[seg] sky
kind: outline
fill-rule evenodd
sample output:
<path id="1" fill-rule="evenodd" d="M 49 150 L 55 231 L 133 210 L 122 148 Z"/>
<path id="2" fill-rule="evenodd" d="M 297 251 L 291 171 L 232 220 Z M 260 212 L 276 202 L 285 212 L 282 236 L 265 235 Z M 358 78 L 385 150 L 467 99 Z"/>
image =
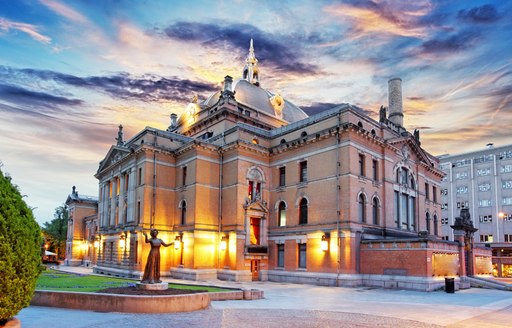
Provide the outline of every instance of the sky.
<path id="1" fill-rule="evenodd" d="M 341 103 L 349 103 L 361 107 L 377 120 L 380 105 L 387 105 L 387 81 L 394 76 L 403 80 L 404 124 L 408 130 L 419 129 L 423 147 L 433 155 L 454 154 L 483 149 L 488 142 L 500 146 L 512 143 L 512 1 L 427 0 L 367 1 L 243 1 L 163 1 L 107 0 L 99 1 L 75 0 L 0 0 L 0 169 L 11 176 L 40 223 L 53 219 L 55 208 L 63 204 L 75 185 L 79 194 L 98 196 L 98 182 L 94 176 L 99 164 L 115 141 L 119 124 L 123 124 L 125 141 L 147 126 L 165 130 L 170 125 L 170 113 L 180 114 L 196 94 L 201 101 L 220 88 L 225 75 L 240 78 L 251 37 L 259 61 L 261 86 L 282 96 L 312 114 Z"/>

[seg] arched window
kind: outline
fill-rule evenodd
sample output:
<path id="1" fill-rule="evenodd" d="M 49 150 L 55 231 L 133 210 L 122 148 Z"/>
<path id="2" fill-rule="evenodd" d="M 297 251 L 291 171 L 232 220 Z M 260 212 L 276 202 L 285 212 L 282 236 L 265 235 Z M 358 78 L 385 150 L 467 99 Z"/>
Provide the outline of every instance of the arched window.
<path id="1" fill-rule="evenodd" d="M 283 201 L 279 203 L 278 214 L 278 226 L 286 226 L 286 203 Z"/>
<path id="2" fill-rule="evenodd" d="M 358 198 L 358 210 L 359 222 L 363 223 L 366 222 L 366 207 L 365 209 L 366 204 L 364 203 L 366 203 L 364 194 L 360 194 Z"/>
<path id="3" fill-rule="evenodd" d="M 435 235 L 437 236 L 438 234 L 438 219 L 437 214 L 434 214 L 433 218 L 434 234 Z"/>
<path id="4" fill-rule="evenodd" d="M 430 215 L 427 211 L 426 216 L 426 228 L 428 233 L 430 234 L 431 230 L 430 225 Z"/>
<path id="5" fill-rule="evenodd" d="M 185 200 L 183 200 L 181 204 L 181 225 L 185 225 L 186 223 L 186 217 L 187 205 Z"/>
<path id="6" fill-rule="evenodd" d="M 372 223 L 376 225 L 379 224 L 379 201 L 377 197 L 375 197 L 373 198 L 372 207 Z"/>
<path id="7" fill-rule="evenodd" d="M 299 205 L 299 224 L 307 224 L 308 218 L 308 202 L 306 198 L 302 198 Z"/>
<path id="8" fill-rule="evenodd" d="M 397 228 L 407 230 L 416 230 L 416 207 L 417 209 L 416 200 L 417 188 L 416 179 L 413 172 L 406 167 L 400 167 L 396 169 L 396 184 L 394 188 L 395 221 L 397 225 Z"/>

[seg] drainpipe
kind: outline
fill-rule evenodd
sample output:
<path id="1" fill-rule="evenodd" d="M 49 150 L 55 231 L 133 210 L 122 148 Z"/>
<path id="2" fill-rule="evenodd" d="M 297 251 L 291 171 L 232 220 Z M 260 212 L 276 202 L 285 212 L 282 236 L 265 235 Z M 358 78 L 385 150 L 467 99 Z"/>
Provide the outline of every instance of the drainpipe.
<path id="1" fill-rule="evenodd" d="M 150 223 L 150 227 L 153 228 L 155 223 L 154 222 L 155 219 L 156 201 L 156 155 L 157 137 L 155 133 L 154 138 L 154 145 L 155 149 L 153 151 L 153 161 L 154 167 L 153 178 L 153 182 L 152 203 L 152 210 Z"/>
<path id="2" fill-rule="evenodd" d="M 220 255 L 221 257 L 220 250 L 220 244 L 222 237 L 222 190 L 223 182 L 222 184 L 223 174 L 223 151 L 222 147 L 225 145 L 224 133 L 222 133 L 222 144 L 219 148 L 220 157 L 219 158 L 219 184 L 218 217 L 218 239 L 217 243 L 218 251 L 218 258 L 217 256 L 218 263 L 218 267 L 220 270 Z"/>
<path id="3" fill-rule="evenodd" d="M 337 188 L 336 193 L 336 211 L 337 220 L 336 218 L 337 240 L 338 253 L 337 256 L 337 271 L 336 286 L 340 287 L 339 286 L 339 280 L 341 265 L 341 231 L 340 227 L 341 213 L 340 199 L 341 195 L 340 174 L 341 169 L 340 156 L 340 141 L 341 119 L 341 112 L 338 113 L 338 120 L 336 136 L 336 184 Z"/>

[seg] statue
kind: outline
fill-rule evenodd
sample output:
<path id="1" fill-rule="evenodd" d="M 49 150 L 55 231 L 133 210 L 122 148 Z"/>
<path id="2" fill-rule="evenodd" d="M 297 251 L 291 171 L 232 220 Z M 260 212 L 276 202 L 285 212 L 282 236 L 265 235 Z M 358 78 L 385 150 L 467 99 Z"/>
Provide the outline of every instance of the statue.
<path id="1" fill-rule="evenodd" d="M 150 250 L 145 268 L 143 277 L 141 282 L 146 284 L 150 284 L 161 283 L 160 276 L 160 250 L 161 245 L 167 247 L 172 245 L 175 243 L 170 243 L 168 244 L 157 238 L 158 232 L 156 229 L 151 229 L 150 233 L 151 237 L 148 241 L 148 238 L 146 232 L 142 232 L 145 238 L 145 242 L 151 244 L 151 250 Z"/>
<path id="2" fill-rule="evenodd" d="M 386 107 L 385 107 L 381 105 L 379 112 L 379 122 L 381 122 L 381 123 L 386 121 Z"/>

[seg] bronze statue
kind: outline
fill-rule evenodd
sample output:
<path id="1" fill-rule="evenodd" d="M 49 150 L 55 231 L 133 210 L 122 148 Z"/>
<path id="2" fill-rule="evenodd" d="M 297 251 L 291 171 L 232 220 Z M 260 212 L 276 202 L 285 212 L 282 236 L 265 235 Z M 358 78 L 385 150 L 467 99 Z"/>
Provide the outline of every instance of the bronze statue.
<path id="1" fill-rule="evenodd" d="M 167 247 L 172 245 L 175 243 L 170 243 L 168 244 L 157 238 L 158 232 L 156 229 L 151 229 L 150 234 L 152 238 L 148 239 L 146 232 L 142 232 L 145 238 L 145 242 L 151 244 L 151 249 L 149 253 L 142 280 L 142 283 L 150 284 L 161 283 L 160 276 L 160 252 L 159 250 L 161 245 Z"/>

